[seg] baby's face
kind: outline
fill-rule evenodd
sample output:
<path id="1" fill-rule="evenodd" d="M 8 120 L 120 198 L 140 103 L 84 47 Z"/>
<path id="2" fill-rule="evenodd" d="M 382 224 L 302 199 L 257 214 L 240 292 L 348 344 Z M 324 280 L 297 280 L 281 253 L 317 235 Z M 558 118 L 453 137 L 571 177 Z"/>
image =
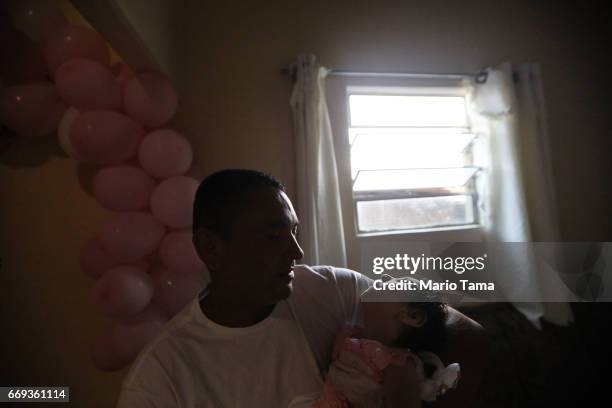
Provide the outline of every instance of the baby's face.
<path id="1" fill-rule="evenodd" d="M 384 344 L 388 345 L 393 344 L 402 332 L 404 324 L 398 320 L 398 315 L 406 305 L 396 302 L 361 302 L 363 324 L 364 328 L 361 334 L 362 337 L 379 341 Z"/>

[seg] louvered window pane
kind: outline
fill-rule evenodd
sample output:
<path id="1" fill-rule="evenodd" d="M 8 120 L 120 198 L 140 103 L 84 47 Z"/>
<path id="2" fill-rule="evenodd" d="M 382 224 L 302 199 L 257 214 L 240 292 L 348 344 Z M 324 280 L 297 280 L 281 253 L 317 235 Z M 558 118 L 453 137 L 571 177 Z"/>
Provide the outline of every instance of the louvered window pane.
<path id="1" fill-rule="evenodd" d="M 467 127 L 467 121 L 464 98 L 456 96 L 413 96 L 391 95 L 358 95 L 354 94 L 349 96 L 350 110 L 350 127 L 372 126 L 395 127 L 409 126 L 426 127 Z"/>
<path id="2" fill-rule="evenodd" d="M 444 168 L 442 169 L 421 169 L 399 170 L 384 170 L 372 171 L 368 170 L 359 172 L 355 181 L 353 188 L 354 192 L 363 191 L 373 191 L 396 190 L 454 187 L 459 187 L 465 185 L 478 169 L 476 168 Z"/>
<path id="3" fill-rule="evenodd" d="M 359 170 L 393 169 L 420 168 L 461 167 L 467 164 L 463 152 L 473 139 L 475 135 L 463 133 L 408 133 L 404 132 L 384 133 L 371 131 L 362 133 L 356 133 L 354 141 L 351 147 L 351 156 L 352 178 L 355 178 Z"/>
<path id="4" fill-rule="evenodd" d="M 397 230 L 469 224 L 474 222 L 472 207 L 472 197 L 467 195 L 449 196 L 371 201 L 361 201 L 357 202 L 358 227 L 361 232 L 372 232 L 390 230 Z"/>

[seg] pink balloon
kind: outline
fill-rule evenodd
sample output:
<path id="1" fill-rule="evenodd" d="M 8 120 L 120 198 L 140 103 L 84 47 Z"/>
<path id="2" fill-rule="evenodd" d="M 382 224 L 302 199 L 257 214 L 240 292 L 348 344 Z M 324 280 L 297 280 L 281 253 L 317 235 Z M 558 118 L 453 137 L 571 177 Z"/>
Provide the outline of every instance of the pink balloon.
<path id="1" fill-rule="evenodd" d="M 99 164 L 118 164 L 126 161 L 135 155 L 144 132 L 141 126 L 126 116 L 116 112 L 104 110 L 94 110 L 85 112 L 78 116 L 71 127 L 70 140 L 78 156 L 84 161 Z"/>
<path id="2" fill-rule="evenodd" d="M 122 87 L 125 83 L 125 82 L 134 76 L 134 73 L 130 67 L 126 63 L 122 62 L 117 62 L 111 66 L 111 70 L 116 79 L 117 83 Z"/>
<path id="3" fill-rule="evenodd" d="M 163 223 L 168 226 L 175 228 L 182 228 L 189 227 L 192 223 L 193 208 L 193 203 L 198 185 L 197 180 L 183 176 L 177 176 L 165 180 L 158 185 L 153 191 L 150 204 L 151 210 L 154 216 Z"/>
<path id="4" fill-rule="evenodd" d="M 115 213 L 103 226 L 100 236 L 100 240 L 104 248 L 108 251 L 121 257 L 130 257 L 135 259 L 149 255 L 157 248 L 164 234 L 165 228 L 151 214 L 144 212 L 132 212 L 128 213 Z"/>
<path id="5" fill-rule="evenodd" d="M 8 87 L 0 93 L 0 121 L 19 135 L 26 137 L 41 137 L 53 134 L 66 108 L 52 83 L 47 80 L 35 83 Z"/>
<path id="6" fill-rule="evenodd" d="M 64 113 L 59 123 L 57 132 L 58 138 L 59 143 L 63 151 L 69 156 L 78 160 L 80 159 L 70 140 L 70 131 L 75 120 L 81 114 L 78 110 L 73 107 L 69 107 Z"/>
<path id="7" fill-rule="evenodd" d="M 12 1 L 10 9 L 14 25 L 29 36 L 34 40 L 41 43 L 49 36 L 62 27 L 67 22 L 62 14 L 49 0 L 20 0 L 16 1 Z"/>
<path id="8" fill-rule="evenodd" d="M 182 175 L 188 170 L 192 162 L 193 154 L 189 141 L 176 131 L 169 129 L 159 129 L 148 134 L 143 140 L 139 148 L 138 155 L 140 163 L 145 170 L 154 177 L 161 179 Z"/>
<path id="9" fill-rule="evenodd" d="M 148 206 L 151 194 L 155 186 L 154 180 L 140 168 L 133 166 L 116 166 L 114 167 L 106 167 L 97 172 L 93 180 L 93 195 L 105 208 L 116 211 L 135 211 L 143 209 Z"/>
<path id="10" fill-rule="evenodd" d="M 192 241 L 192 232 L 189 230 L 179 230 L 168 233 L 162 240 L 159 249 L 159 256 L 164 265 L 170 269 L 179 272 L 202 272 L 204 268 L 204 264 L 199 257 Z"/>
<path id="11" fill-rule="evenodd" d="M 104 371 L 113 371 L 121 369 L 130 363 L 130 359 L 125 357 L 121 357 L 115 346 L 114 332 L 112 332 L 102 334 L 97 337 L 92 348 L 91 353 L 92 361 L 97 368 Z"/>
<path id="12" fill-rule="evenodd" d="M 109 50 L 105 41 L 98 33 L 87 27 L 79 26 L 71 24 L 67 24 L 49 36 L 44 46 L 44 53 L 49 71 L 55 78 L 55 73 L 58 67 L 68 60 L 75 58 L 85 58 L 96 61 L 106 66 L 110 66 L 110 55 Z"/>
<path id="13" fill-rule="evenodd" d="M 117 83 L 112 73 L 108 67 L 92 60 L 77 58 L 67 61 L 58 67 L 55 74 L 55 80 L 58 91 L 61 97 L 69 104 L 80 110 L 102 109 L 115 110 L 120 109 L 122 98 L 121 86 Z"/>
<path id="14" fill-rule="evenodd" d="M 109 270 L 100 277 L 96 284 L 94 292 L 94 300 L 99 309 L 108 315 L 114 317 L 127 316 L 131 316 L 143 311 L 150 302 L 152 298 L 154 289 L 154 284 L 151 278 L 148 274 L 137 268 L 128 266 L 120 266 Z"/>
<path id="15" fill-rule="evenodd" d="M 129 266 L 133 266 L 143 271 L 148 271 L 151 262 L 146 258 L 134 259 L 134 258 L 118 256 L 107 251 L 102 245 L 99 239 L 93 238 L 87 241 L 82 247 L 80 253 L 80 263 L 82 271 L 92 279 L 98 279 L 107 271 L 119 265 Z"/>
<path id="16" fill-rule="evenodd" d="M 162 126 L 170 120 L 175 114 L 177 107 L 177 95 L 173 85 L 166 77 L 161 74 L 154 72 L 145 72 L 137 74 L 125 82 L 124 89 L 124 109 L 127 114 L 147 128 L 154 128 Z"/>
<path id="17" fill-rule="evenodd" d="M 143 311 L 135 316 L 116 323 L 113 328 L 113 338 L 114 348 L 119 356 L 128 360 L 133 360 L 146 344 L 152 340 L 159 332 L 169 319 L 158 305 L 151 304 Z"/>
<path id="18" fill-rule="evenodd" d="M 205 285 L 205 281 L 202 273 L 177 273 L 170 270 L 163 266 L 159 265 L 153 267 L 151 274 L 155 284 L 154 302 L 160 305 L 164 310 L 168 316 L 172 317 L 182 309 L 187 303 L 195 298 Z"/>

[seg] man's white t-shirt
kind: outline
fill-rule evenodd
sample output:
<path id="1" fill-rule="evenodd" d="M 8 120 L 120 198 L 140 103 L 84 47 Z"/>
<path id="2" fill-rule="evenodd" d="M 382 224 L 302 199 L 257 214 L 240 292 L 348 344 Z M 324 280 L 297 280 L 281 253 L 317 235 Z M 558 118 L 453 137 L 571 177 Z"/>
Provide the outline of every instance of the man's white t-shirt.
<path id="1" fill-rule="evenodd" d="M 323 386 L 322 373 L 328 369 L 335 335 L 340 326 L 347 323 L 355 323 L 358 319 L 360 294 L 371 284 L 368 278 L 348 269 L 299 265 L 294 268 L 293 294 L 286 300 L 279 302 L 268 317 L 255 325 L 244 328 L 231 328 L 218 325 L 207 318 L 201 311 L 197 297 L 169 322 L 152 342 L 146 346 L 134 362 L 123 382 L 117 408 L 130 408 L 279 407 L 286 407 L 298 397 L 319 392 Z"/>

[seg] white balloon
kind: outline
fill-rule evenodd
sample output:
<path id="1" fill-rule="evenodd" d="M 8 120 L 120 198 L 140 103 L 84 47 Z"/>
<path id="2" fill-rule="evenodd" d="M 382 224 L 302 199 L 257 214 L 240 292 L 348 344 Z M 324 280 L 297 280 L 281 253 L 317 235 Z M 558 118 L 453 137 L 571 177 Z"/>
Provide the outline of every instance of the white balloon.
<path id="1" fill-rule="evenodd" d="M 64 152 L 69 156 L 78 160 L 80 159 L 70 140 L 70 130 L 74 121 L 81 114 L 77 109 L 73 107 L 69 107 L 65 112 L 59 123 L 57 134 L 58 132 L 58 140 L 61 147 Z"/>

